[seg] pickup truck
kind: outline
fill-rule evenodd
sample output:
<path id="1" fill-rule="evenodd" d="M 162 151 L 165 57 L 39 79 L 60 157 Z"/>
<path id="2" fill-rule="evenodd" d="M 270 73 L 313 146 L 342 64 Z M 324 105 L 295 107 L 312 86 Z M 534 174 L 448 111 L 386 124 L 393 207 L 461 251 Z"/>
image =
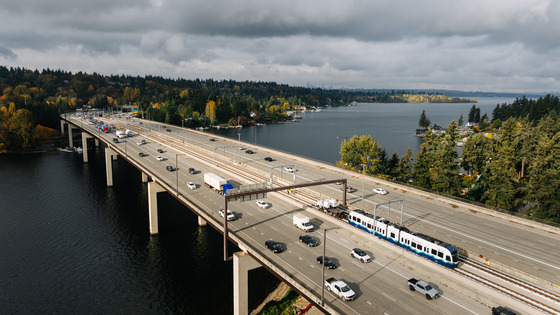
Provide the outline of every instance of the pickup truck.
<path id="1" fill-rule="evenodd" d="M 412 278 L 407 281 L 407 285 L 408 285 L 410 290 L 413 291 L 417 291 L 425 295 L 426 299 L 430 300 L 433 298 L 439 298 L 440 295 L 438 291 L 430 286 L 429 284 L 422 280 L 418 280 L 414 278 Z"/>
<path id="2" fill-rule="evenodd" d="M 340 280 L 338 280 L 333 277 L 330 278 L 326 280 L 325 281 L 325 287 L 326 287 L 328 291 L 332 291 L 334 294 L 343 299 L 347 301 L 354 300 L 356 296 L 354 291 L 344 282 Z"/>

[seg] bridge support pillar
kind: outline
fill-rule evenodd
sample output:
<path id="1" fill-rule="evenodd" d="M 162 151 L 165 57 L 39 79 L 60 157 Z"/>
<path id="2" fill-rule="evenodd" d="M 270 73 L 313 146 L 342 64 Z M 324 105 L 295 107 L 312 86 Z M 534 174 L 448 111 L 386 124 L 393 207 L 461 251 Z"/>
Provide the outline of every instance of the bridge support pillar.
<path id="1" fill-rule="evenodd" d="M 94 141 L 95 142 L 95 146 L 98 147 L 99 147 L 99 141 L 96 137 Z"/>
<path id="2" fill-rule="evenodd" d="M 88 161 L 88 152 L 87 147 L 88 149 L 87 143 L 87 139 L 93 138 L 93 137 L 85 132 L 82 132 L 82 139 L 83 157 L 84 163 L 87 163 Z"/>
<path id="3" fill-rule="evenodd" d="M 201 226 L 206 226 L 207 224 L 207 222 L 200 216 L 198 216 L 198 225 Z"/>
<path id="4" fill-rule="evenodd" d="M 72 126 L 69 122 L 68 124 L 68 129 L 69 143 L 69 147 L 71 150 L 74 146 L 73 143 L 72 130 Z"/>
<path id="5" fill-rule="evenodd" d="M 113 155 L 112 158 L 113 160 L 117 160 L 117 155 Z"/>
<path id="6" fill-rule="evenodd" d="M 148 181 L 148 176 L 144 173 L 142 171 L 142 181 L 143 183 L 147 183 Z"/>
<path id="7" fill-rule="evenodd" d="M 260 267 L 260 264 L 244 252 L 238 252 L 233 254 L 233 258 L 234 298 L 234 315 L 241 315 L 248 314 L 248 271 Z"/>
<path id="8" fill-rule="evenodd" d="M 157 193 L 165 191 L 165 189 L 156 182 L 149 182 L 148 185 L 149 220 L 150 235 L 158 234 L 158 216 L 157 197 Z"/>
<path id="9" fill-rule="evenodd" d="M 61 119 L 60 123 L 61 133 L 62 134 L 64 134 L 65 121 Z"/>
<path id="10" fill-rule="evenodd" d="M 107 186 L 113 186 L 113 182 L 112 165 L 112 156 L 116 155 L 116 153 L 111 149 L 107 147 L 105 150 L 105 156 L 106 172 L 107 182 Z"/>

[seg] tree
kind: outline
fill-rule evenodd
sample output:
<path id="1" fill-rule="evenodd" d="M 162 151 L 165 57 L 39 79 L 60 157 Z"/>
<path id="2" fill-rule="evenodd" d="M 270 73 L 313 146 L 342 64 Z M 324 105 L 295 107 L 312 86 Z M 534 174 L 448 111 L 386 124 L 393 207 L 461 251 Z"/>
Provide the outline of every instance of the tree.
<path id="1" fill-rule="evenodd" d="M 469 112 L 468 117 L 468 122 L 473 122 L 474 124 L 475 120 L 476 106 L 473 104 Z"/>
<path id="2" fill-rule="evenodd" d="M 419 126 L 425 129 L 431 125 L 431 121 L 426 117 L 425 110 L 423 110 L 420 116 L 419 122 Z"/>
<path id="3" fill-rule="evenodd" d="M 211 100 L 206 103 L 205 114 L 208 119 L 212 122 L 214 122 L 216 119 L 216 102 Z"/>
<path id="4" fill-rule="evenodd" d="M 458 194 L 461 190 L 461 184 L 459 176 L 459 168 L 457 160 L 457 153 L 455 150 L 455 139 L 457 136 L 457 127 L 455 121 L 451 121 L 449 125 L 448 130 L 443 137 L 436 138 L 436 148 L 434 152 L 434 159 L 431 171 L 432 189 L 449 194 L 454 195 Z"/>
<path id="5" fill-rule="evenodd" d="M 463 126 L 464 121 L 463 120 L 463 115 L 461 114 L 458 121 L 458 126 Z"/>
<path id="6" fill-rule="evenodd" d="M 421 145 L 421 150 L 417 153 L 416 157 L 416 161 L 414 165 L 414 170 L 413 177 L 415 185 L 428 189 L 432 187 L 432 179 L 431 172 L 433 164 L 434 158 L 434 143 L 435 137 L 432 128 L 431 128 L 425 132 L 424 139 L 425 142 Z"/>
<path id="7" fill-rule="evenodd" d="M 355 135 L 350 139 L 342 142 L 340 150 L 341 160 L 337 162 L 338 165 L 344 168 L 356 171 L 360 171 L 362 169 L 362 165 L 366 164 L 365 171 L 368 174 L 375 174 L 378 172 L 381 162 L 378 157 L 381 150 L 381 148 L 373 138 L 369 135 L 365 135 L 359 136 Z"/>
<path id="8" fill-rule="evenodd" d="M 397 181 L 408 183 L 408 182 L 413 176 L 413 161 L 412 152 L 409 146 L 406 152 L 399 160 L 396 169 L 394 173 Z"/>

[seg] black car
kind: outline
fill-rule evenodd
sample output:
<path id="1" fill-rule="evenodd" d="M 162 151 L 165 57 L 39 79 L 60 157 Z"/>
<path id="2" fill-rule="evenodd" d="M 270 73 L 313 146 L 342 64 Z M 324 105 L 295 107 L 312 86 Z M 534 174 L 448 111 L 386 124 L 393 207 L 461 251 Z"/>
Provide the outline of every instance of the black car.
<path id="1" fill-rule="evenodd" d="M 139 152 L 139 156 L 142 157 L 146 156 L 147 155 L 142 152 Z"/>
<path id="2" fill-rule="evenodd" d="M 170 129 L 166 129 L 167 132 L 171 132 L 171 130 Z"/>
<path id="3" fill-rule="evenodd" d="M 119 143 L 119 139 L 117 138 L 113 138 L 113 142 L 115 143 Z"/>
<path id="4" fill-rule="evenodd" d="M 251 150 L 246 150 L 245 153 L 249 154 L 253 154 L 254 152 Z"/>
<path id="5" fill-rule="evenodd" d="M 329 269 L 336 269 L 337 267 L 337 266 L 329 257 L 325 256 L 325 267 Z M 317 258 L 317 262 L 320 264 L 323 264 L 323 256 L 318 256 Z"/>
<path id="6" fill-rule="evenodd" d="M 272 162 L 274 160 L 270 157 L 265 157 L 264 160 L 270 162 Z"/>
<path id="7" fill-rule="evenodd" d="M 357 191 L 358 190 L 350 186 L 346 186 L 348 187 L 346 188 L 348 193 L 352 193 Z M 343 190 L 343 188 L 340 189 Z"/>
<path id="8" fill-rule="evenodd" d="M 157 151 L 159 153 L 163 153 L 164 151 L 162 149 L 158 148 Z"/>
<path id="9" fill-rule="evenodd" d="M 208 139 L 213 142 L 216 141 L 216 140 L 217 139 L 213 138 Z"/>
<path id="10" fill-rule="evenodd" d="M 501 306 L 497 306 L 492 308 L 492 314 L 495 315 L 516 315 L 516 313 L 506 308 Z"/>
<path id="11" fill-rule="evenodd" d="M 300 241 L 311 247 L 314 247 L 318 245 L 318 243 L 312 236 L 306 235 L 300 235 L 299 238 Z"/>
<path id="12" fill-rule="evenodd" d="M 273 252 L 275 253 L 279 253 L 283 251 L 282 245 L 279 243 L 272 240 L 269 240 L 265 242 L 265 246 Z"/>
<path id="13" fill-rule="evenodd" d="M 171 172 L 171 171 L 175 171 L 176 169 L 172 166 L 167 166 L 166 169 Z"/>
<path id="14" fill-rule="evenodd" d="M 192 174 L 196 174 L 196 170 L 195 169 L 191 167 L 190 169 L 189 167 L 189 173 Z"/>

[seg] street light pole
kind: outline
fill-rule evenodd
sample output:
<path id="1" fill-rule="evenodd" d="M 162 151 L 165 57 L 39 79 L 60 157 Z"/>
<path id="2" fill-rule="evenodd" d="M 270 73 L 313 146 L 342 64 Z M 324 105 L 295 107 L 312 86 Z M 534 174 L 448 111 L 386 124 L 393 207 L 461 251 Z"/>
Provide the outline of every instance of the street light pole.
<path id="1" fill-rule="evenodd" d="M 322 267 L 322 287 L 321 302 L 321 306 L 324 306 L 324 298 L 325 274 L 325 267 L 326 243 L 326 235 L 328 230 L 337 229 L 337 227 L 332 227 L 334 228 L 325 228 L 324 232 L 323 247 Z"/>

